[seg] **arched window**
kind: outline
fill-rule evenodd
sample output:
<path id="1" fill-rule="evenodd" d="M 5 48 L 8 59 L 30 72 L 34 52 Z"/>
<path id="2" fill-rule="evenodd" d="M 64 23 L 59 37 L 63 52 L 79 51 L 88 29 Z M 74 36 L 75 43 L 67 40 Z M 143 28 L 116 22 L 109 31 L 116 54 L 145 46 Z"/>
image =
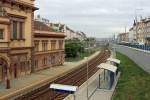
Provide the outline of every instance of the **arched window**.
<path id="1" fill-rule="evenodd" d="M 7 12 L 6 11 L 3 7 L 0 6 L 0 16 L 7 16 Z"/>

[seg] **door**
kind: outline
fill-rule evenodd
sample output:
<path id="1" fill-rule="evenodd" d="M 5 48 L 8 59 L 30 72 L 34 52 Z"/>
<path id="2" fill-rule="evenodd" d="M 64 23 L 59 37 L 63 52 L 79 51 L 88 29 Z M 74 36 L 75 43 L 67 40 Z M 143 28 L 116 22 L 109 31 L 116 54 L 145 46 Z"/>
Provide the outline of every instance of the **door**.
<path id="1" fill-rule="evenodd" d="M 5 79 L 7 75 L 7 69 L 8 65 L 6 61 L 4 59 L 0 58 L 0 81 L 1 83 L 4 79 L 5 81 Z"/>
<path id="2" fill-rule="evenodd" d="M 2 80 L 2 75 L 3 77 L 2 72 L 2 64 L 0 62 L 0 83 Z"/>
<path id="3" fill-rule="evenodd" d="M 17 78 L 17 64 L 14 64 L 14 78 Z"/>

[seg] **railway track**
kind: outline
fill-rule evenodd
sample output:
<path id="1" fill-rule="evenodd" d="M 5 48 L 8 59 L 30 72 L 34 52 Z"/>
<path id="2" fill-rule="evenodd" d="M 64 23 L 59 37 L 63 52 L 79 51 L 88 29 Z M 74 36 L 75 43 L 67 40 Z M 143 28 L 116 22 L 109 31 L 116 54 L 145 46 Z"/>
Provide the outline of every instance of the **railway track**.
<path id="1" fill-rule="evenodd" d="M 88 62 L 88 67 L 87 66 L 87 64 L 83 64 L 82 66 L 77 69 L 57 79 L 53 81 L 48 84 L 26 94 L 15 99 L 18 100 L 62 100 L 67 96 L 69 95 L 66 93 L 60 93 L 56 92 L 51 89 L 49 89 L 49 85 L 52 83 L 63 84 L 70 85 L 81 86 L 87 79 L 87 68 L 88 68 L 88 78 L 89 78 L 96 73 L 99 69 L 96 67 L 101 63 L 106 62 L 107 59 L 110 55 L 110 51 L 104 50 L 102 50 L 100 54 Z"/>

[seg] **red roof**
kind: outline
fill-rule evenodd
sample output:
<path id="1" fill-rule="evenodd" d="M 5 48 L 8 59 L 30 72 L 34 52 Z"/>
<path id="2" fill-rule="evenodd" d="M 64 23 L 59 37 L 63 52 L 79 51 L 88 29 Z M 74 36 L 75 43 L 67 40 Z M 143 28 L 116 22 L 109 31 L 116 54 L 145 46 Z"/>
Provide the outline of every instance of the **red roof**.
<path id="1" fill-rule="evenodd" d="M 34 30 L 44 31 L 48 31 L 52 32 L 54 30 L 49 26 L 47 25 L 43 22 L 38 21 L 34 21 Z"/>

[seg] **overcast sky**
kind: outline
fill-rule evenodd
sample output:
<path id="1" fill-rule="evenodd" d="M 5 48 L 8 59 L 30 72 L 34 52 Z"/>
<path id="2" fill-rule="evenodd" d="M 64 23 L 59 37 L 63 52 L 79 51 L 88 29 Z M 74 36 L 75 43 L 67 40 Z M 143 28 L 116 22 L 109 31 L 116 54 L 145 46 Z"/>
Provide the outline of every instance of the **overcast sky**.
<path id="1" fill-rule="evenodd" d="M 150 16 L 150 1 L 148 0 L 36 0 L 36 6 L 40 8 L 39 11 L 36 11 L 36 14 L 40 14 L 43 17 L 48 19 L 52 22 L 58 22 L 66 24 L 70 27 L 76 31 L 81 31 L 86 32 L 88 36 L 99 37 L 99 38 L 104 37 L 109 37 L 116 33 L 123 32 L 124 32 L 126 25 L 128 28 L 132 25 L 134 18 L 135 14 L 135 10 L 138 16 L 142 15 L 146 17 Z M 137 12 L 135 9 L 144 9 L 142 10 L 137 10 Z"/>

